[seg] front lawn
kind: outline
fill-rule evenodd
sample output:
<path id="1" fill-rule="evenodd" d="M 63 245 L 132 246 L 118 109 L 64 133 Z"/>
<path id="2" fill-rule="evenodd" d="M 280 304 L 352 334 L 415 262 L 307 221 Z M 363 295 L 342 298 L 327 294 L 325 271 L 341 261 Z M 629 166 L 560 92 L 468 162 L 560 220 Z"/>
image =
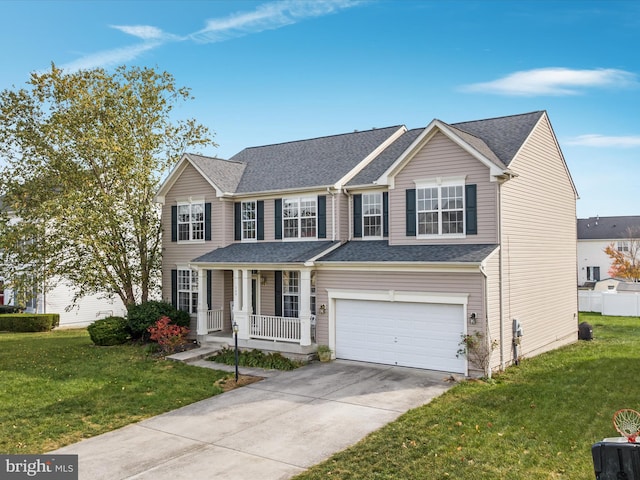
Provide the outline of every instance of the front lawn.
<path id="1" fill-rule="evenodd" d="M 327 479 L 446 479 L 595 479 L 590 446 L 604 438 L 618 436 L 612 424 L 612 415 L 620 408 L 640 409 L 640 319 L 583 314 L 579 318 L 594 325 L 594 341 L 580 342 L 562 349 L 522 361 L 520 365 L 494 377 L 494 382 L 469 381 L 460 384 L 429 404 L 411 411 L 357 444 L 298 476 L 297 480 Z"/>
<path id="2" fill-rule="evenodd" d="M 145 355 L 144 347 L 128 345 L 105 347 L 94 347 L 85 330 L 61 330 L 48 333 L 0 333 L 0 453 L 42 453 L 212 396 L 223 392 L 217 382 L 232 375 L 226 372 L 190 366 Z"/>

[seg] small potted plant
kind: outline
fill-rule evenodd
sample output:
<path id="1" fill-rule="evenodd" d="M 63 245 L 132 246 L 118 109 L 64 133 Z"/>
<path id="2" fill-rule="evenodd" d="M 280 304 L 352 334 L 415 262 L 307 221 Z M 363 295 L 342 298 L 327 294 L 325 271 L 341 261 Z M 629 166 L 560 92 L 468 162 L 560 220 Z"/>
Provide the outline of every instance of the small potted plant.
<path id="1" fill-rule="evenodd" d="M 329 362 L 331 359 L 332 350 L 326 345 L 319 345 L 317 351 L 318 357 L 321 362 Z"/>

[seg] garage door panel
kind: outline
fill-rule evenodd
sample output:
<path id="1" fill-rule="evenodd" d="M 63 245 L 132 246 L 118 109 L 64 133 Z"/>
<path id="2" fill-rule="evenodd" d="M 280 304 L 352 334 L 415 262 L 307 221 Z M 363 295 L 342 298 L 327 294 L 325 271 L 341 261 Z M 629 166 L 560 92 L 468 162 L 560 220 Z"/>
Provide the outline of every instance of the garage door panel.
<path id="1" fill-rule="evenodd" d="M 456 358 L 464 323 L 463 308 L 459 305 L 372 301 L 340 299 L 336 301 L 336 356 L 340 358 L 464 373 L 465 369 L 464 358 Z"/>

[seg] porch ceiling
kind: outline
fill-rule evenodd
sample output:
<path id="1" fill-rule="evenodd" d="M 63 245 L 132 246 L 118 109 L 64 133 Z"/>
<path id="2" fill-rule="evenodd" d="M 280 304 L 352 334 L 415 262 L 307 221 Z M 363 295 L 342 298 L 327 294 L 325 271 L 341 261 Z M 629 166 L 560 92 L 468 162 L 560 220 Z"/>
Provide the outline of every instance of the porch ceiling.
<path id="1" fill-rule="evenodd" d="M 216 249 L 192 260 L 192 263 L 246 264 L 250 263 L 261 264 L 303 263 L 316 257 L 340 242 L 328 241 L 294 241 L 292 242 L 268 242 L 246 243 L 237 243 L 221 248 Z"/>

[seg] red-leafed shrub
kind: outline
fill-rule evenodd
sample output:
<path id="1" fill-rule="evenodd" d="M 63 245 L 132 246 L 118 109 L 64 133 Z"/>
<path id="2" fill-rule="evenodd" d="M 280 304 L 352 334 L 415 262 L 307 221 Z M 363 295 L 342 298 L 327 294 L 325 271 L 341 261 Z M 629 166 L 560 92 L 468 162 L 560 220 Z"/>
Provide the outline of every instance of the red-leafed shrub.
<path id="1" fill-rule="evenodd" d="M 160 346 L 163 353 L 168 354 L 174 353 L 178 348 L 186 343 L 186 335 L 190 332 L 187 327 L 171 324 L 171 319 L 166 316 L 162 316 L 156 323 L 148 328 L 151 340 L 157 342 Z"/>

